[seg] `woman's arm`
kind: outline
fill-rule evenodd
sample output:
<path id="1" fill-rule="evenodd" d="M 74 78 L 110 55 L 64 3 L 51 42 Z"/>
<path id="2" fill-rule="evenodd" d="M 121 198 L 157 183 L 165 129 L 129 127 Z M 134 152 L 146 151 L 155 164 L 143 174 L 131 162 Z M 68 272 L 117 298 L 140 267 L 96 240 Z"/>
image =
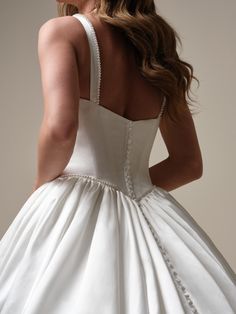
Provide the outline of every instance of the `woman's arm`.
<path id="1" fill-rule="evenodd" d="M 48 21 L 42 25 L 39 31 L 38 46 L 38 53 L 41 72 L 42 85 L 44 101 L 44 115 L 40 130 L 38 144 L 38 153 L 37 175 L 34 187 L 34 191 L 41 185 L 58 177 L 66 166 L 72 154 L 77 132 L 78 126 L 79 90 L 78 70 L 75 50 L 72 43 L 68 39 L 65 34 L 65 28 L 63 24 L 65 20 L 56 18 Z"/>
<path id="2" fill-rule="evenodd" d="M 167 148 L 169 154 L 168 158 L 149 168 L 150 176 L 153 184 L 162 188 L 168 191 L 170 191 L 190 182 L 199 179 L 203 173 L 203 162 L 194 123 L 188 107 L 186 113 L 176 125 L 167 116 L 163 116 L 160 122 L 160 131 Z"/>

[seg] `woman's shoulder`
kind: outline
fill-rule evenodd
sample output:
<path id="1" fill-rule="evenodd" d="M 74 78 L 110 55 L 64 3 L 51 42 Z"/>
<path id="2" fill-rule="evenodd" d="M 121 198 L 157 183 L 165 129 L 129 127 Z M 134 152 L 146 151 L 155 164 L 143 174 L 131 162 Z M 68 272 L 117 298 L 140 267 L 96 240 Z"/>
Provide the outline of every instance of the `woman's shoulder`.
<path id="1" fill-rule="evenodd" d="M 59 17 L 55 17 L 48 20 L 41 25 L 39 30 L 39 34 L 42 36 L 49 37 L 53 36 L 54 37 L 63 38 L 72 42 L 73 43 L 79 40 L 80 36 L 84 36 L 84 30 L 82 24 L 77 21 L 79 20 L 72 16 L 61 16 Z"/>

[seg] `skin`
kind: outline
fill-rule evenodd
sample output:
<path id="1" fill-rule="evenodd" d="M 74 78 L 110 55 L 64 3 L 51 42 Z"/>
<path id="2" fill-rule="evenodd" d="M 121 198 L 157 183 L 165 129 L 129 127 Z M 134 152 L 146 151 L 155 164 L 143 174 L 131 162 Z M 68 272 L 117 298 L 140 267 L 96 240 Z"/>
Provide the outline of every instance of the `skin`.
<path id="1" fill-rule="evenodd" d="M 42 25 L 39 31 L 38 42 L 38 52 L 41 74 L 44 103 L 44 114 L 39 134 L 38 145 L 38 159 L 37 174 L 33 190 L 34 191 L 43 184 L 57 178 L 62 172 L 68 163 L 72 154 L 78 128 L 78 120 L 79 98 L 89 99 L 89 79 L 90 67 L 89 48 L 86 35 L 83 27 L 78 20 L 70 16 L 53 18 Z M 131 120 L 156 118 L 159 114 L 162 98 L 158 90 L 152 86 L 141 76 L 136 67 L 132 50 L 127 41 L 115 30 L 105 23 L 101 22 L 94 11 L 95 0 L 79 1 L 62 1 L 64 2 L 76 5 L 81 13 L 86 15 L 94 26 L 97 36 L 101 53 L 102 74 L 100 104 L 106 107 L 110 110 Z M 168 158 L 149 168 L 152 183 L 170 191 L 201 177 L 203 169 L 201 153 L 193 120 L 189 110 L 188 113 L 177 125 L 172 123 L 168 117 L 163 116 L 160 123 L 160 130 L 169 154 Z"/>

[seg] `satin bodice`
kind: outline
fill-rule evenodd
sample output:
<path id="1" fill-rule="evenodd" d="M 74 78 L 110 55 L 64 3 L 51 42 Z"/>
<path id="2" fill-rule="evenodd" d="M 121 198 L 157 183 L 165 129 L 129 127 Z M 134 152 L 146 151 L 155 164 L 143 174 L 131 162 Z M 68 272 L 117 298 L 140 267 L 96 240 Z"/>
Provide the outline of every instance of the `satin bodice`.
<path id="1" fill-rule="evenodd" d="M 95 31 L 92 24 L 87 17 L 81 14 L 74 14 L 73 16 L 79 19 L 85 29 L 88 39 L 91 53 L 90 100 L 80 98 L 79 107 L 79 125 L 73 152 L 69 162 L 63 172 L 63 174 L 78 174 L 92 177 L 96 179 L 106 181 L 130 197 L 136 199 L 141 197 L 150 191 L 153 187 L 149 173 L 149 160 L 151 151 L 165 103 L 165 97 L 159 117 L 152 119 L 132 121 L 100 105 L 99 99 L 101 76 L 101 64 L 98 44 Z"/>

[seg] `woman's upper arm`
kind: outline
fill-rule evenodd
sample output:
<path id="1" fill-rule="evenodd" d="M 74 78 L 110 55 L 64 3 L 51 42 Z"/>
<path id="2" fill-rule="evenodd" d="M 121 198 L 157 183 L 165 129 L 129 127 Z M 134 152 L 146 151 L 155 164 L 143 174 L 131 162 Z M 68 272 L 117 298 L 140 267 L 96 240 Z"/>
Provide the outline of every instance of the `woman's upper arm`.
<path id="1" fill-rule="evenodd" d="M 48 21 L 41 26 L 38 36 L 38 54 L 41 73 L 41 78 L 44 103 L 44 126 L 49 131 L 61 138 L 66 138 L 78 125 L 78 110 L 80 93 L 79 89 L 78 68 L 75 50 L 72 44 L 65 34 L 65 27 L 63 29 L 63 22 L 65 26 L 65 21 L 59 20 L 56 18 Z"/>
<path id="2" fill-rule="evenodd" d="M 202 173 L 202 157 L 200 148 L 195 127 L 194 122 L 192 116 L 188 107 L 187 108 L 186 116 L 185 114 L 179 119 L 178 123 L 173 123 L 167 115 L 163 115 L 160 124 L 160 131 L 168 152 L 169 154 L 169 158 L 178 163 L 179 164 L 183 163 L 187 163 L 191 165 L 196 168 L 199 173 Z"/>

